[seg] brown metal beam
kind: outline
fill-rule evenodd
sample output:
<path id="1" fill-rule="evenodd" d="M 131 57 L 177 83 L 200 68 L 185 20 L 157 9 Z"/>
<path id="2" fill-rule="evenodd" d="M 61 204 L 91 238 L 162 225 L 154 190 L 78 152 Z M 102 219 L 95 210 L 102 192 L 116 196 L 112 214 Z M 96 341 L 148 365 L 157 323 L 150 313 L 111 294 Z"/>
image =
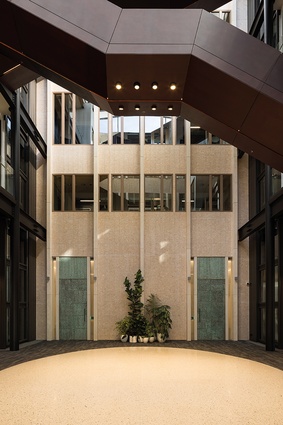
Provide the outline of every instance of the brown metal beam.
<path id="1" fill-rule="evenodd" d="M 168 107 L 173 107 L 170 115 L 180 115 L 189 120 L 193 121 L 249 154 L 283 172 L 283 146 L 281 133 L 283 110 L 283 57 L 279 52 L 240 30 L 202 10 L 190 9 L 123 9 L 105 0 L 89 0 L 61 2 L 54 0 L 39 0 L 32 2 L 25 0 L 0 0 L 0 52 L 26 68 L 55 82 L 116 115 L 168 115 Z M 123 89 L 117 92 L 114 85 L 118 81 L 122 81 Z M 160 84 L 158 90 L 151 90 L 151 84 L 154 80 Z M 178 85 L 174 92 L 168 88 L 172 81 Z M 141 85 L 140 90 L 134 90 L 133 84 L 137 80 Z M 134 107 L 138 102 L 141 107 L 137 113 Z M 152 104 L 157 104 L 156 112 L 152 111 Z"/>

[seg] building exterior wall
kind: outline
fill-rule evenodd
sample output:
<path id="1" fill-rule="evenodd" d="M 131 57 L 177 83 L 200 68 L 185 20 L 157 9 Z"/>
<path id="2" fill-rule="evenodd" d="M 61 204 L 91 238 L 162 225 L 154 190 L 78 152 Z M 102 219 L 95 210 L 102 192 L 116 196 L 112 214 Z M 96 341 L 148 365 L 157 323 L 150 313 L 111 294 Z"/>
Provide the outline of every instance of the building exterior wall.
<path id="1" fill-rule="evenodd" d="M 232 288 L 233 296 L 227 296 L 226 316 L 230 331 L 225 334 L 227 339 L 247 338 L 248 320 L 246 293 L 243 289 L 238 304 L 238 292 L 235 287 L 243 285 L 242 279 L 246 282 L 245 255 L 239 256 L 237 239 L 238 213 L 239 208 L 247 209 L 247 199 L 245 191 L 238 194 L 238 169 L 237 150 L 229 145 L 190 145 L 190 124 L 186 122 L 186 144 L 176 144 L 168 145 L 148 145 L 143 143 L 126 145 L 99 144 L 99 110 L 94 108 L 94 144 L 84 145 L 54 145 L 53 140 L 53 94 L 65 91 L 49 81 L 47 86 L 46 110 L 48 126 L 48 147 L 49 151 L 47 220 L 50 234 L 47 244 L 48 295 L 47 300 L 47 339 L 61 338 L 58 332 L 58 295 L 55 259 L 59 257 L 78 256 L 88 257 L 93 265 L 93 274 L 89 270 L 91 282 L 89 334 L 92 339 L 117 339 L 115 323 L 128 313 L 127 301 L 123 283 L 126 276 L 132 280 L 136 271 L 140 268 L 145 279 L 144 284 L 143 303 L 151 293 L 157 293 L 164 303 L 170 305 L 173 323 L 170 338 L 176 340 L 197 339 L 193 321 L 194 277 L 191 268 L 191 258 L 204 257 L 224 257 L 232 260 L 233 270 L 228 286 Z M 232 212 L 190 211 L 190 176 L 195 174 L 232 174 Z M 173 174 L 173 187 L 175 191 L 175 175 L 186 175 L 186 211 L 180 211 L 164 212 L 144 211 L 144 188 L 143 179 L 145 174 Z M 66 212 L 54 211 L 52 205 L 53 199 L 52 178 L 56 175 L 93 174 L 94 188 L 94 212 L 70 211 Z M 109 175 L 118 174 L 140 175 L 140 211 L 99 211 L 98 192 L 98 179 L 101 174 Z M 238 336 L 238 316 L 242 318 Z"/>

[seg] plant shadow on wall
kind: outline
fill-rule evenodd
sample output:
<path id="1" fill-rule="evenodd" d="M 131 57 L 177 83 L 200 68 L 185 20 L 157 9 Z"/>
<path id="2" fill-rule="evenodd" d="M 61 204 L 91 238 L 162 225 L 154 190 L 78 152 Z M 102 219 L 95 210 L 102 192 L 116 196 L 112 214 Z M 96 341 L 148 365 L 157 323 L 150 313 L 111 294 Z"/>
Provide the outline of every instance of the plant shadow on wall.
<path id="1" fill-rule="evenodd" d="M 157 295 L 151 294 L 147 300 L 145 305 L 142 303 L 141 298 L 143 291 L 142 284 L 144 280 L 140 269 L 135 275 L 134 285 L 132 284 L 126 276 L 124 283 L 125 291 L 127 295 L 129 310 L 128 315 L 116 323 L 116 328 L 120 336 L 121 341 L 134 343 L 139 342 L 153 342 L 157 339 L 158 342 L 165 342 L 169 335 L 169 330 L 171 329 L 172 321 L 170 314 L 170 306 L 163 304 L 162 303 Z"/>

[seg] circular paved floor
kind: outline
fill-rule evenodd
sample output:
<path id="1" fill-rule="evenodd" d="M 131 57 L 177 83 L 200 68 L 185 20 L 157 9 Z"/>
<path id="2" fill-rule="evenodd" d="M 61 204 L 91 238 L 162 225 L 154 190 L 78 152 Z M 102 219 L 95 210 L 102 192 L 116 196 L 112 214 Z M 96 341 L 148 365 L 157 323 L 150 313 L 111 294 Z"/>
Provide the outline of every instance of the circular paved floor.
<path id="1" fill-rule="evenodd" d="M 283 371 L 255 362 L 230 356 L 200 351 L 169 348 L 164 347 L 160 348 L 136 346 L 132 347 L 91 350 L 58 355 L 25 363 L 0 371 L 0 423 L 7 425 L 26 424 L 31 425 L 79 425 L 83 424 L 92 425 L 141 425 L 145 424 L 164 425 L 200 424 L 217 425 L 247 424 L 282 425 L 283 417 Z"/>

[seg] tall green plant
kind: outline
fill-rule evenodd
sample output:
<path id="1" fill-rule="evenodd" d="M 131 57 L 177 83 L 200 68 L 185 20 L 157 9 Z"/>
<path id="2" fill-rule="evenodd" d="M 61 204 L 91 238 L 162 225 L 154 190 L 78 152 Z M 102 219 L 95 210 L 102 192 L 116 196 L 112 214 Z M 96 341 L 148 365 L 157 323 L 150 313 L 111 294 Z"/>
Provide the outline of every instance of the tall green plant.
<path id="1" fill-rule="evenodd" d="M 149 323 L 150 323 L 157 333 L 161 333 L 163 339 L 169 338 L 169 329 L 171 329 L 172 320 L 170 314 L 170 306 L 166 305 L 163 305 L 157 295 L 151 294 L 147 300 L 145 307 L 145 309 Z"/>
<path id="2" fill-rule="evenodd" d="M 129 310 L 128 315 L 130 319 L 129 332 L 130 335 L 138 335 L 142 336 L 145 335 L 146 331 L 147 320 L 145 318 L 143 314 L 143 304 L 141 301 L 142 291 L 143 293 L 142 283 L 144 279 L 140 270 L 139 269 L 135 275 L 135 280 L 133 286 L 131 283 L 127 277 L 126 277 L 124 281 L 125 291 L 127 294 L 127 298 L 129 301 Z"/>

